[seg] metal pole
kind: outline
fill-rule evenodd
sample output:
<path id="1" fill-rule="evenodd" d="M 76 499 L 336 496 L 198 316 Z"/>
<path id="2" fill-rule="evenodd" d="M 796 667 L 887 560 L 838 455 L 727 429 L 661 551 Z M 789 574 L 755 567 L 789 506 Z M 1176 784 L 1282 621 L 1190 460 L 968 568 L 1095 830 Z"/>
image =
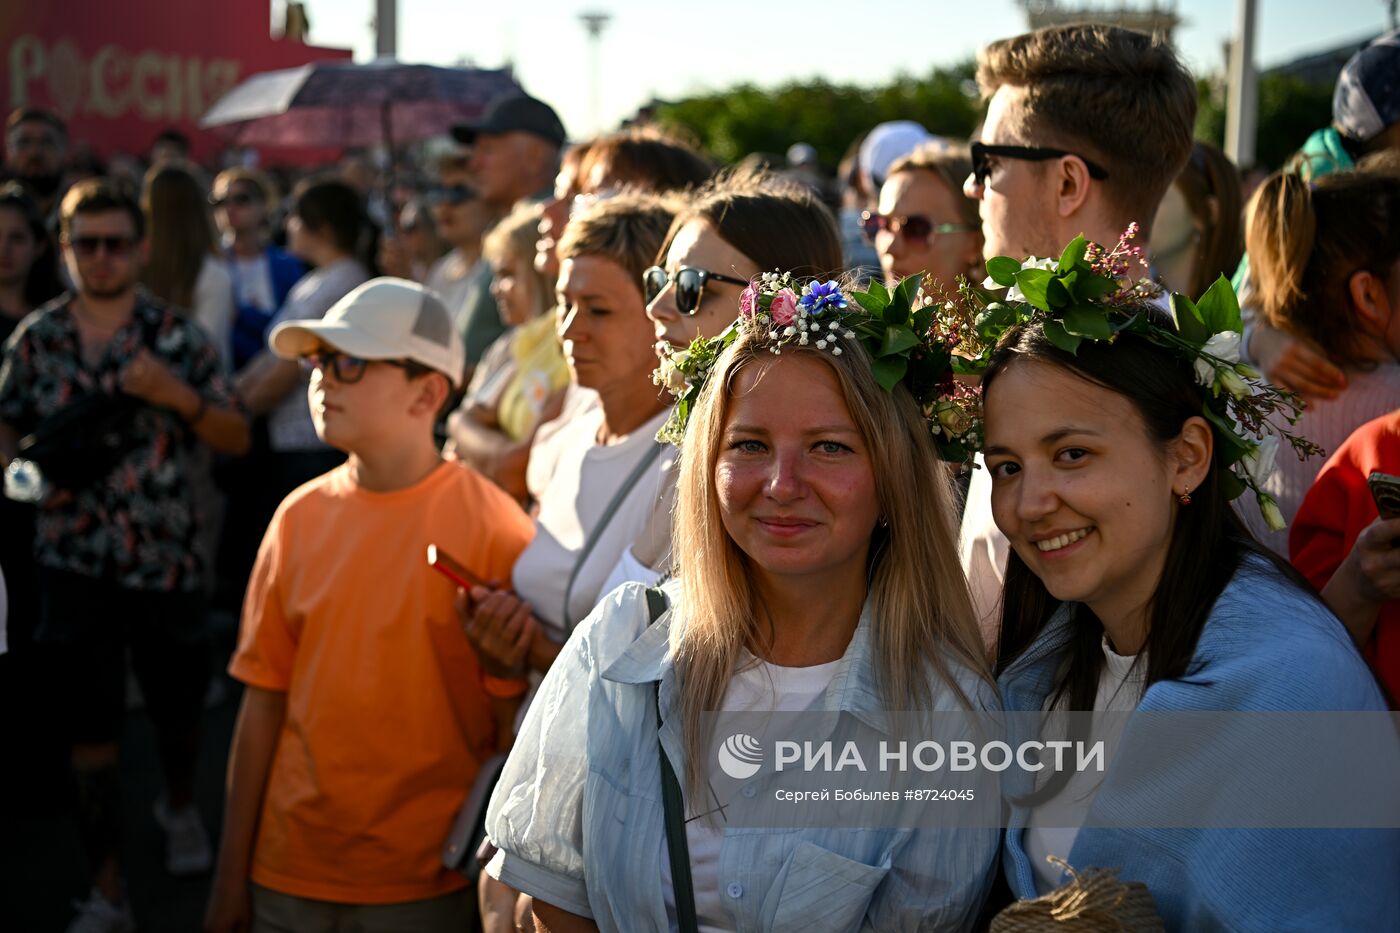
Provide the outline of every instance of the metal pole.
<path id="1" fill-rule="evenodd" d="M 1236 27 L 1230 63 L 1225 142 L 1226 153 L 1242 171 L 1254 167 L 1256 148 L 1258 93 L 1254 56 L 1256 13 L 1256 0 L 1236 0 Z"/>
<path id="2" fill-rule="evenodd" d="M 589 36 L 591 59 L 591 116 L 594 132 L 601 133 L 602 129 L 600 90 L 601 80 L 601 59 L 600 40 L 603 29 L 610 22 L 611 14 L 599 11 L 580 13 L 580 18 Z"/>
<path id="3" fill-rule="evenodd" d="M 397 58 L 397 0 L 376 0 L 376 55 L 380 58 Z"/>

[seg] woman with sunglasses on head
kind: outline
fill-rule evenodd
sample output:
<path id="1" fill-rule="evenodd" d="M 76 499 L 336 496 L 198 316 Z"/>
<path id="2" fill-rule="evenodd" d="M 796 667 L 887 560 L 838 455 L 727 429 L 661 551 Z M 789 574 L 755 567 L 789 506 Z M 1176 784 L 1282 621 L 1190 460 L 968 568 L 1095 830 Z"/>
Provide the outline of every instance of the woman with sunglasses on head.
<path id="1" fill-rule="evenodd" d="M 360 195 L 346 183 L 333 179 L 308 179 L 297 186 L 287 224 L 289 250 L 312 268 L 296 285 L 272 321 L 273 325 L 290 320 L 319 320 L 336 302 L 371 277 L 375 235 Z M 272 477 L 264 486 L 264 501 L 258 517 L 265 525 L 280 501 L 300 485 L 334 468 L 344 460 L 344 454 L 326 445 L 316 434 L 307 399 L 308 375 L 297 363 L 281 359 L 265 349 L 242 370 L 236 380 L 238 392 L 253 415 L 267 414 Z"/>
<path id="2" fill-rule="evenodd" d="M 958 277 L 966 277 L 982 263 L 982 241 L 976 203 L 962 194 L 962 182 L 971 172 L 971 162 L 965 154 L 966 144 L 953 141 L 941 141 L 925 145 L 893 163 L 880 192 L 878 212 L 866 212 L 862 219 L 866 234 L 876 247 L 887 284 L 892 286 L 907 276 L 923 273 L 927 289 L 936 284 L 955 291 Z"/>
<path id="3" fill-rule="evenodd" d="M 1020 302 L 982 377 L 986 459 L 995 523 L 1010 541 L 996 670 L 1002 694 L 1011 723 L 1039 739 L 1102 738 L 1110 724 L 1128 722 L 1104 769 L 1006 772 L 1002 786 L 1012 805 L 1002 862 L 1014 895 L 1034 899 L 1067 882 L 1063 869 L 1115 868 L 1122 882 L 1144 882 L 1167 930 L 1392 929 L 1400 922 L 1400 836 L 1394 829 L 1324 830 L 1252 827 L 1339 825 L 1285 821 L 1306 816 L 1304 751 L 1296 775 L 1281 774 L 1277 758 L 1257 759 L 1258 720 L 1172 718 L 1204 712 L 1378 712 L 1386 709 L 1376 684 L 1336 619 L 1291 568 L 1252 538 L 1229 501 L 1236 489 L 1276 522 L 1276 506 L 1259 492 L 1276 435 L 1244 424 L 1236 415 L 1286 413 L 1292 404 L 1269 385 L 1242 379 L 1222 344 L 1238 341 L 1239 313 L 1220 300 L 1187 331 L 1142 297 L 1095 299 L 1114 284 L 1084 268 L 1053 274 L 1069 296 L 1078 331 L 1112 333 L 1112 339 L 1066 339 L 1065 320 Z M 1288 742 L 1299 721 L 1270 720 L 1282 734 L 1263 741 Z M 1276 802 L 1263 816 L 1239 817 L 1259 801 Z M 1376 761 L 1400 754 L 1392 731 Z M 1201 321 L 1234 319 L 1217 334 Z M 1255 722 L 1250 735 L 1241 735 L 1240 721 Z"/>
<path id="4" fill-rule="evenodd" d="M 955 552 L 953 499 L 940 468 L 931 427 L 906 383 L 880 388 L 867 344 L 850 329 L 873 321 L 830 282 L 805 306 L 813 329 L 795 337 L 796 293 L 815 295 L 789 276 L 774 276 L 746 290 L 735 337 L 727 347 L 718 338 L 692 357 L 667 353 L 696 389 L 667 432 L 683 442 L 675 523 L 681 572 L 659 604 L 655 592 L 632 583 L 608 595 L 565 646 L 531 708 L 488 808 L 487 830 L 498 848 L 486 872 L 532 895 L 535 923 L 550 931 L 972 930 L 993 875 L 996 828 L 862 828 L 861 815 L 840 804 L 797 804 L 796 825 L 764 828 L 736 817 L 743 799 L 770 799 L 784 776 L 748 774 L 739 790 L 712 771 L 710 712 L 761 714 L 815 712 L 865 720 L 899 709 L 914 718 L 998 706 Z"/>

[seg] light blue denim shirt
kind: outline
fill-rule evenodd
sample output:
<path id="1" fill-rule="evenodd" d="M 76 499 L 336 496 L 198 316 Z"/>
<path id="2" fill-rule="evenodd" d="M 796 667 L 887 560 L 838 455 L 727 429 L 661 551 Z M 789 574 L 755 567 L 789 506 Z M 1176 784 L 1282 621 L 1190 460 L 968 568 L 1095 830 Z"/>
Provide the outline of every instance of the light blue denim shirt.
<path id="1" fill-rule="evenodd" d="M 553 905 L 594 920 L 602 931 L 653 931 L 675 928 L 667 910 L 672 895 L 661 879 L 666 852 L 653 684 L 660 680 L 661 742 L 677 774 L 686 775 L 676 678 L 668 649 L 669 614 L 650 627 L 644 587 L 629 583 L 607 596 L 570 638 L 547 675 L 526 719 L 489 805 L 486 831 L 500 850 L 487 869 L 493 877 Z M 999 837 L 997 829 L 750 829 L 726 827 L 717 872 L 736 930 L 966 930 L 974 924 L 992 880 Z M 820 703 L 828 710 L 858 714 L 882 711 L 872 658 L 870 615 L 868 605 Z M 968 672 L 958 677 L 962 691 L 983 709 L 998 709 L 995 689 Z M 934 711 L 960 709 L 955 692 L 935 683 Z"/>

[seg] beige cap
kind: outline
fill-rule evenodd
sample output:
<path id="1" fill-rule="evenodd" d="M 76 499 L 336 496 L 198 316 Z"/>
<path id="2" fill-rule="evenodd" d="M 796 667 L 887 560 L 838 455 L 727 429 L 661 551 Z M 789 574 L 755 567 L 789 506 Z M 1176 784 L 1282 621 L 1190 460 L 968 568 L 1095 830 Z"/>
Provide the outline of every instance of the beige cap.
<path id="1" fill-rule="evenodd" d="M 364 283 L 337 302 L 321 320 L 292 320 L 275 326 L 269 337 L 269 346 L 277 356 L 292 360 L 309 354 L 320 343 L 346 354 L 368 360 L 410 360 L 446 375 L 454 386 L 460 386 L 465 367 L 465 346 L 450 313 L 436 293 L 413 281 L 383 276 Z"/>

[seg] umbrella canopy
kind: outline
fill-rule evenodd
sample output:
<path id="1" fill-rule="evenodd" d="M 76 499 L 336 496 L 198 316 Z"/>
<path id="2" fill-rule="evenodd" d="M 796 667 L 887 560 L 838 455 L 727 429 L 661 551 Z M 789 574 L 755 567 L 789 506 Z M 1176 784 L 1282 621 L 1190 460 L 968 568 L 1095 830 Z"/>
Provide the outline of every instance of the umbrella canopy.
<path id="1" fill-rule="evenodd" d="M 521 89 L 507 71 L 403 64 L 387 59 L 364 64 L 342 61 L 320 61 L 293 68 L 252 75 L 222 97 L 201 119 L 199 126 L 217 131 L 233 145 L 288 147 L 362 147 L 413 142 L 448 132 L 453 124 L 478 118 L 492 100 Z"/>

